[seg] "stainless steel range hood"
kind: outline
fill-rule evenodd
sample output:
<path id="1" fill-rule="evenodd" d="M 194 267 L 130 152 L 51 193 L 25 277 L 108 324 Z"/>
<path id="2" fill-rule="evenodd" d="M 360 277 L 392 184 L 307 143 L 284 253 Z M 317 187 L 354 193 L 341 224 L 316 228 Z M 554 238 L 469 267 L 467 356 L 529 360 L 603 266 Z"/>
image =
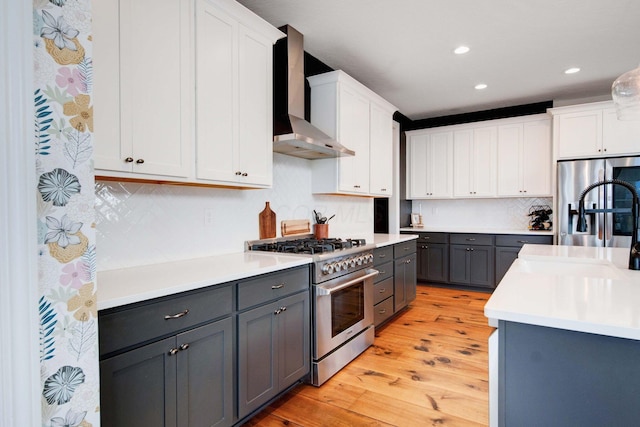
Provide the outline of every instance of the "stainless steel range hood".
<path id="1" fill-rule="evenodd" d="M 278 42 L 274 51 L 274 141 L 273 148 L 275 152 L 308 159 L 321 159 L 355 155 L 354 151 L 350 150 L 305 120 L 305 84 L 303 35 L 294 28 L 288 25 L 280 28 L 288 36 Z M 286 92 L 286 100 L 283 98 Z"/>

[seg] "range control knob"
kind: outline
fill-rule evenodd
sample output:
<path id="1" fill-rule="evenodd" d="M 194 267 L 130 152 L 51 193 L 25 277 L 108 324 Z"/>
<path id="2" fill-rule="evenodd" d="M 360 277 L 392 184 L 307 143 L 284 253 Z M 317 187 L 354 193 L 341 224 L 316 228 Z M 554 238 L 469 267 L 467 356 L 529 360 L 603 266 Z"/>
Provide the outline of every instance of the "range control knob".
<path id="1" fill-rule="evenodd" d="M 352 268 L 356 266 L 356 260 L 355 258 L 351 258 L 347 261 L 349 261 L 349 266 Z"/>
<path id="2" fill-rule="evenodd" d="M 322 273 L 326 275 L 332 274 L 334 271 L 334 265 L 329 263 L 328 264 L 324 264 L 321 269 Z"/>
<path id="3" fill-rule="evenodd" d="M 341 263 L 340 262 L 336 262 L 331 264 L 333 267 L 334 265 L 334 270 L 337 272 L 341 271 L 342 269 Z"/>
<path id="4" fill-rule="evenodd" d="M 347 270 L 349 266 L 349 264 L 347 260 L 342 260 L 344 261 L 340 261 L 342 262 L 340 263 L 343 270 Z"/>
<path id="5" fill-rule="evenodd" d="M 361 255 L 356 258 L 356 262 L 358 266 L 362 265 L 364 261 L 364 256 Z"/>
<path id="6" fill-rule="evenodd" d="M 374 261 L 374 257 L 373 254 L 370 253 L 366 255 L 367 263 L 370 263 Z"/>

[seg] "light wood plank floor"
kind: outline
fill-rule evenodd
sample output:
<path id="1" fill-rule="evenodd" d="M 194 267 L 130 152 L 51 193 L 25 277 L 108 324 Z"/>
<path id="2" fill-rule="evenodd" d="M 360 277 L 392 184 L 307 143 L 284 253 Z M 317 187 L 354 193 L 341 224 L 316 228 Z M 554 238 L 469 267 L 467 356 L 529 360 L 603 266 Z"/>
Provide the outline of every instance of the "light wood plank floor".
<path id="1" fill-rule="evenodd" d="M 416 299 L 410 307 L 385 326 L 376 331 L 375 344 L 319 388 L 308 385 L 298 386 L 249 421 L 248 426 L 395 426 L 401 427 L 420 426 L 476 427 L 488 425 L 488 369 L 487 340 L 492 330 L 483 314 L 483 307 L 491 294 L 479 292 L 441 288 L 419 284 Z"/>

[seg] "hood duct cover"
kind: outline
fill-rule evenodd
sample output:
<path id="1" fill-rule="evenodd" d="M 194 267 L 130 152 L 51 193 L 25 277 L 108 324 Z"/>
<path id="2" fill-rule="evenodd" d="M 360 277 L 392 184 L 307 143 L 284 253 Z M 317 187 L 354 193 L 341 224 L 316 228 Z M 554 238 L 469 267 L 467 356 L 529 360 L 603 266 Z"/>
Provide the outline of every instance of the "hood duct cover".
<path id="1" fill-rule="evenodd" d="M 310 159 L 333 158 L 343 156 L 354 156 L 355 152 L 345 147 L 305 120 L 305 85 L 303 36 L 290 25 L 279 28 L 288 35 L 276 43 L 274 51 L 274 152 Z"/>

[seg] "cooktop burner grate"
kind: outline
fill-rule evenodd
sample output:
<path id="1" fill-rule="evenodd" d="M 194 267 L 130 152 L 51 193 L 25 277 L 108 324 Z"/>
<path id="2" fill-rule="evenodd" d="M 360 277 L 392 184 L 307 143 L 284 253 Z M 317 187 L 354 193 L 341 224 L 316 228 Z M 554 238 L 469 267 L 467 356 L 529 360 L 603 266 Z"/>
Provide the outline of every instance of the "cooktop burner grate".
<path id="1" fill-rule="evenodd" d="M 338 238 L 318 239 L 312 238 L 305 238 L 301 239 L 295 239 L 261 243 L 255 243 L 250 246 L 250 250 L 290 253 L 307 254 L 315 254 L 326 253 L 362 246 L 366 244 L 365 239 L 347 239 L 345 240 Z"/>

